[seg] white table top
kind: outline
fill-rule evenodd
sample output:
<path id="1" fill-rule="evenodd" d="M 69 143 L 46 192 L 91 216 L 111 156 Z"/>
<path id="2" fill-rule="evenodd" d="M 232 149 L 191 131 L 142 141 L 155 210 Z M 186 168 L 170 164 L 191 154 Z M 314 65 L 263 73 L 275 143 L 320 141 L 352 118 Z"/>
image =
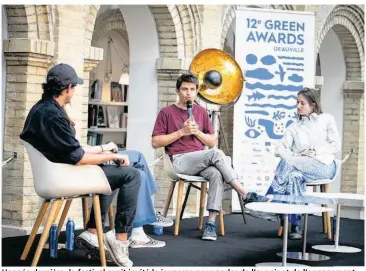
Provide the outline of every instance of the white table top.
<path id="1" fill-rule="evenodd" d="M 348 193 L 328 193 L 330 192 L 325 193 L 317 192 L 311 192 L 309 193 L 305 193 L 304 195 L 320 197 L 324 198 L 339 199 L 343 199 L 348 200 L 346 199 L 355 200 L 359 200 L 364 201 L 365 195 L 360 194 Z"/>
<path id="2" fill-rule="evenodd" d="M 273 202 L 253 202 L 245 205 L 245 208 L 255 211 L 259 211 L 264 212 L 278 214 L 306 214 L 323 212 L 332 211 L 332 209 L 319 206 L 308 205 L 294 204 L 289 204 Z"/>

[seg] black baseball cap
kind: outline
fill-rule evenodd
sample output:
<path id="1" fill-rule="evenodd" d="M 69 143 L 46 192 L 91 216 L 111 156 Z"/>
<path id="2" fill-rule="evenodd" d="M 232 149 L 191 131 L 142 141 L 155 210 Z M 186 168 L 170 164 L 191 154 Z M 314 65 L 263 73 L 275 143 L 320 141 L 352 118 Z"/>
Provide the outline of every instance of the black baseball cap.
<path id="1" fill-rule="evenodd" d="M 70 84 L 83 84 L 83 79 L 77 76 L 76 72 L 73 67 L 69 65 L 64 63 L 61 63 L 56 65 L 50 69 L 47 75 L 47 81 L 51 81 L 49 80 L 55 79 L 59 80 L 61 84 L 66 86 Z"/>

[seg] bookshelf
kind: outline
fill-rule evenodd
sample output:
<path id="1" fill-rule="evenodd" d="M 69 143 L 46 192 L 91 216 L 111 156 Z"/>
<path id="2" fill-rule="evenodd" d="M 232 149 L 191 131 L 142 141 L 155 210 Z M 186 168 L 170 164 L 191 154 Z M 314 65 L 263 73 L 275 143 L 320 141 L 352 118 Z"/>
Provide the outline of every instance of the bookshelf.
<path id="1" fill-rule="evenodd" d="M 123 85 L 116 82 L 104 83 L 100 80 L 95 80 L 90 87 L 89 93 L 88 110 L 88 132 L 87 141 L 88 145 L 97 145 L 104 144 L 108 141 L 114 141 L 120 149 L 124 149 L 126 146 L 127 132 L 128 106 L 127 97 L 128 89 L 128 85 Z"/>
<path id="2" fill-rule="evenodd" d="M 127 129 L 125 128 L 88 128 L 88 131 L 93 132 L 127 132 Z"/>
<path id="3" fill-rule="evenodd" d="M 127 103 L 128 102 L 114 102 L 98 101 L 91 100 L 87 103 L 90 105 L 105 105 L 122 106 L 128 106 Z"/>

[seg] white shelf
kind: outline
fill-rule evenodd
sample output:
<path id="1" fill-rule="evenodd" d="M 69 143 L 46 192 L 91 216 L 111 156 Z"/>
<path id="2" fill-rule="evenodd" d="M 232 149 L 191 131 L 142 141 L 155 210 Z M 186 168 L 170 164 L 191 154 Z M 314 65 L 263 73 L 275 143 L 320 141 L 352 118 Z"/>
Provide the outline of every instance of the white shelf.
<path id="1" fill-rule="evenodd" d="M 88 131 L 93 132 L 127 132 L 127 129 L 125 128 L 88 128 Z"/>
<path id="2" fill-rule="evenodd" d="M 88 101 L 88 104 L 93 105 L 100 105 L 117 106 L 126 106 L 128 105 L 127 102 L 114 102 L 110 101 L 112 102 L 100 101 Z"/>

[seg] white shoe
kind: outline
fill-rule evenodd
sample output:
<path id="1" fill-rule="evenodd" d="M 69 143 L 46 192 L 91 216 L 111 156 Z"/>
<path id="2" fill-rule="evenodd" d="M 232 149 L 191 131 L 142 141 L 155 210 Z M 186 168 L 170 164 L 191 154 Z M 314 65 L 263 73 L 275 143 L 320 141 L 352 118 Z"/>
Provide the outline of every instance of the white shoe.
<path id="1" fill-rule="evenodd" d="M 99 244 L 97 234 L 94 234 L 88 231 L 83 231 L 80 235 L 76 237 L 75 242 L 77 247 L 82 249 L 84 250 L 86 254 L 91 256 L 91 259 L 100 259 L 99 248 Z M 113 262 L 113 260 L 104 242 L 105 254 L 107 263 L 108 262 Z"/>
<path id="2" fill-rule="evenodd" d="M 173 220 L 165 217 L 159 212 L 157 212 L 156 215 L 157 221 L 149 224 L 151 225 L 161 227 L 169 227 L 173 225 L 174 224 Z"/>
<path id="3" fill-rule="evenodd" d="M 128 252 L 129 245 L 129 241 L 123 241 L 116 239 L 115 232 L 116 231 L 111 230 L 104 235 L 104 241 L 110 253 L 113 260 L 117 265 L 127 267 L 131 267 L 133 266 L 133 262 L 129 259 L 129 250 Z"/>
<path id="4" fill-rule="evenodd" d="M 146 235 L 147 239 L 145 242 L 145 240 L 141 240 L 133 239 L 130 237 L 129 242 L 130 240 L 130 247 L 133 248 L 145 248 L 143 247 L 150 248 L 158 248 L 165 247 L 166 245 L 165 241 L 162 241 L 156 240 Z"/>

